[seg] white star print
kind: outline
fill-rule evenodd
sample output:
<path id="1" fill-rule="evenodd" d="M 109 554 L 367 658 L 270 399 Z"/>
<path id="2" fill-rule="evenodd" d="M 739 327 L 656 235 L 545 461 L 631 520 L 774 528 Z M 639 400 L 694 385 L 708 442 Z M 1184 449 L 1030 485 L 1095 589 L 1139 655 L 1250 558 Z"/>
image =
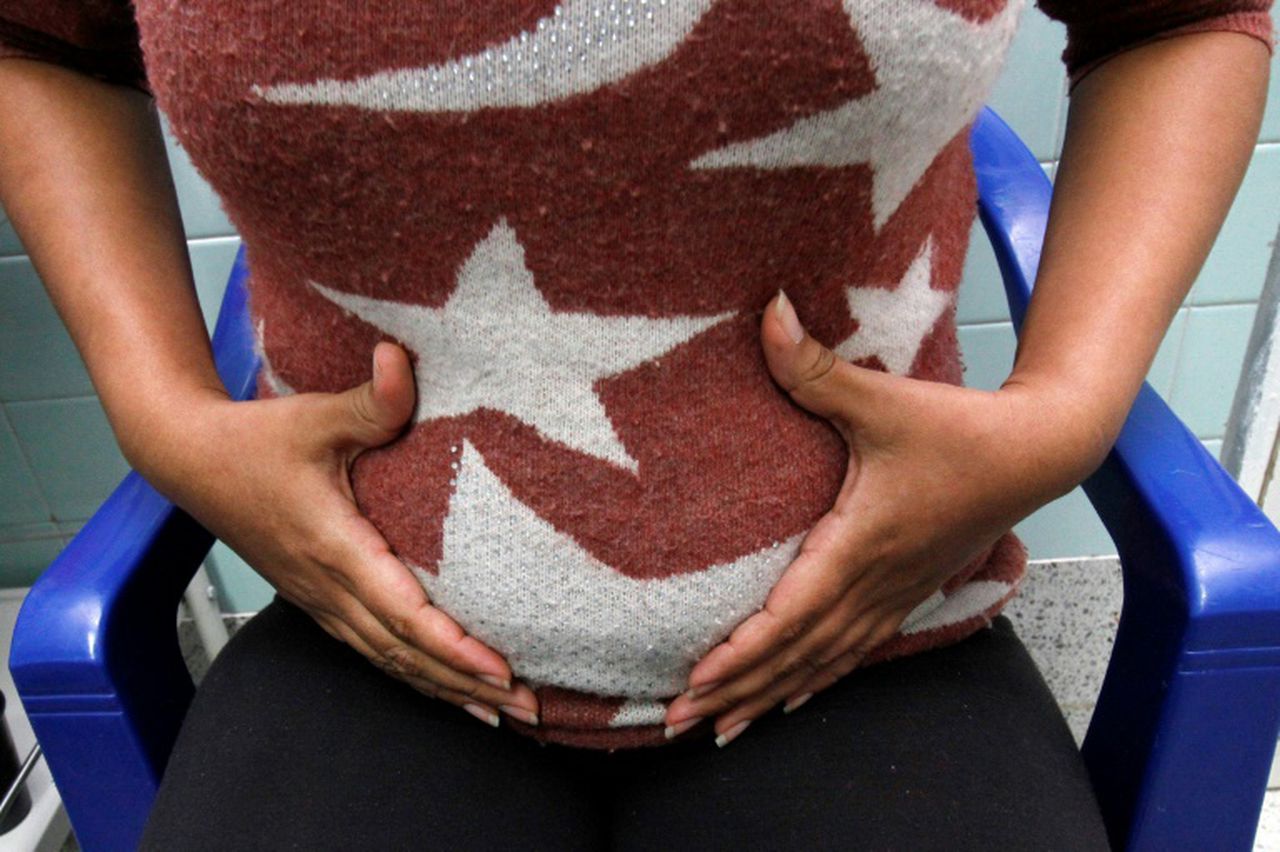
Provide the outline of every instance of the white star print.
<path id="1" fill-rule="evenodd" d="M 380 111 L 473 111 L 488 107 L 529 107 L 592 91 L 661 62 L 673 54 L 712 5 L 713 0 L 685 0 L 648 4 L 643 0 L 566 0 L 529 30 L 475 53 L 430 66 L 387 70 L 349 80 L 326 78 L 312 82 L 252 86 L 252 91 L 273 103 L 347 105 Z"/>
<path id="2" fill-rule="evenodd" d="M 704 153 L 689 163 L 692 168 L 842 166 L 869 163 L 873 171 L 873 217 L 877 231 L 889 220 L 941 150 L 980 109 L 1002 67 L 1006 50 L 1016 30 L 1024 0 L 1010 0 L 1003 10 L 983 24 L 975 24 L 929 0 L 844 0 L 844 7 L 876 73 L 876 90 L 831 110 L 804 117 L 789 126 L 764 137 L 741 141 Z"/>
<path id="3" fill-rule="evenodd" d="M 695 662 L 763 604 L 771 588 L 797 554 L 804 532 L 722 564 L 661 579 L 632 579 L 600 561 L 518 499 L 488 467 L 479 451 L 465 437 L 461 443 L 457 483 L 443 527 L 443 554 L 436 576 L 407 561 L 435 604 L 454 618 L 472 635 L 505 656 L 517 676 L 534 686 L 548 683 L 597 694 L 658 698 L 680 693 Z"/>
<path id="4" fill-rule="evenodd" d="M 735 313 L 731 311 L 705 317 L 688 316 L 657 318 L 552 311 L 535 286 L 514 230 L 502 216 L 459 269 L 456 288 L 441 309 L 365 297 L 334 290 L 312 281 L 311 285 L 328 299 L 402 342 L 420 357 L 415 371 L 419 398 L 414 422 L 465 414 L 484 408 L 505 412 L 537 429 L 544 436 L 637 473 L 639 463 L 626 451 L 592 386 L 598 379 L 620 373 L 659 356 Z"/>
<path id="5" fill-rule="evenodd" d="M 931 234 L 895 289 L 889 290 L 877 287 L 846 287 L 846 296 L 851 314 L 859 323 L 858 329 L 834 348 L 834 353 L 847 360 L 851 361 L 875 355 L 890 372 L 901 375 L 907 374 L 925 337 L 951 302 L 952 293 L 933 289 L 930 285 L 934 245 Z"/>
<path id="6" fill-rule="evenodd" d="M 633 579 L 612 569 L 519 500 L 489 467 L 471 441 L 461 440 L 455 490 L 444 522 L 442 556 L 435 575 L 406 560 L 434 604 L 457 620 L 466 631 L 504 656 L 517 676 L 534 688 L 547 684 L 601 695 L 629 697 L 610 726 L 658 724 L 666 711 L 660 700 L 682 692 L 693 665 L 763 605 L 769 593 L 795 558 L 807 531 L 729 561 L 660 579 Z M 983 581 L 964 585 L 947 598 L 940 591 L 908 613 L 900 629 L 903 635 L 968 619 L 1011 591 L 1009 584 Z"/>

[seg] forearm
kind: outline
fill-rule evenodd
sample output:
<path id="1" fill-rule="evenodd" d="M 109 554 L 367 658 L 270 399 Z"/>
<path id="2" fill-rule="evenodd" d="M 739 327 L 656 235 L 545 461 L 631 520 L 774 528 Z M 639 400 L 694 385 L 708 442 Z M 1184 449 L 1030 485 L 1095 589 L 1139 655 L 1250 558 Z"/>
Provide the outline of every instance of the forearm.
<path id="1" fill-rule="evenodd" d="M 1116 438 L 1171 320 L 1189 291 L 1215 239 L 1246 170 L 1258 133 L 1266 95 L 1270 56 L 1261 41 L 1240 33 L 1211 32 L 1176 36 L 1128 50 L 1091 71 L 1074 89 L 1038 276 L 1007 387 L 1030 390 L 1058 402 L 1068 417 L 1083 428 L 1073 448 L 1081 477 L 1095 467 Z"/>
<path id="2" fill-rule="evenodd" d="M 160 427 L 159 412 L 172 412 L 175 423 L 193 399 L 226 394 L 217 376 L 196 295 L 172 178 L 153 101 L 137 90 L 105 83 L 45 62 L 7 57 L 0 61 L 0 198 L 86 365 L 123 450 L 132 462 L 133 447 L 146 444 Z"/>

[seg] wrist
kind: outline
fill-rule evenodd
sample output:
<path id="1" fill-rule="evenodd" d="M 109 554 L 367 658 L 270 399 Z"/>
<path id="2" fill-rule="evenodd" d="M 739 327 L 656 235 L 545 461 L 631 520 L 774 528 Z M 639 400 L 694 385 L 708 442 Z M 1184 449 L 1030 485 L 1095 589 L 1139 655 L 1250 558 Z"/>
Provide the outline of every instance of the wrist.
<path id="1" fill-rule="evenodd" d="M 1040 472 L 1047 502 L 1069 492 L 1099 467 L 1114 444 L 1128 411 L 1128 404 L 1123 409 L 1109 394 L 1070 382 L 1014 371 L 997 392 L 1018 410 L 1019 434 L 1016 439 L 1021 463 Z"/>
<path id="2" fill-rule="evenodd" d="M 111 420 L 117 424 L 117 439 L 126 461 L 160 490 L 162 483 L 173 477 L 182 476 L 193 454 L 207 450 L 210 423 L 233 401 L 223 387 L 198 386 L 171 388 L 162 396 L 150 396 L 119 409 Z"/>

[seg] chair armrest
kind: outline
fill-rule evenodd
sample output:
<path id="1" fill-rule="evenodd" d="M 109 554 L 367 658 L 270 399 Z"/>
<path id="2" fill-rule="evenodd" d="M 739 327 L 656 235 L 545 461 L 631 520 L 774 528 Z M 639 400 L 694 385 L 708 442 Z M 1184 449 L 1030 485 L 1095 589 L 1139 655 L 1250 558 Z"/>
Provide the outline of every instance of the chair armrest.
<path id="1" fill-rule="evenodd" d="M 1258 507 L 1145 382 L 1112 451 L 1082 486 L 1116 543 L 1123 570 L 1124 602 L 1110 662 L 1082 749 L 1115 847 L 1130 849 L 1204 848 L 1249 850 L 1252 845 L 1280 723 L 1280 535 Z M 995 247 L 1015 328 L 1019 333 L 1037 273 L 1052 187 L 1039 164 L 1007 125 L 988 109 L 977 120 L 971 140 L 979 186 L 979 215 Z"/>
<path id="2" fill-rule="evenodd" d="M 132 470 L 32 587 L 19 611 L 9 663 L 22 702 L 40 743 L 82 846 L 93 849 L 135 848 L 170 751 L 194 690 L 178 647 L 174 615 L 185 588 L 214 541 L 212 536 Z M 240 247 L 212 339 L 220 376 L 235 399 L 251 398 L 258 366 L 246 305 L 244 247 Z"/>

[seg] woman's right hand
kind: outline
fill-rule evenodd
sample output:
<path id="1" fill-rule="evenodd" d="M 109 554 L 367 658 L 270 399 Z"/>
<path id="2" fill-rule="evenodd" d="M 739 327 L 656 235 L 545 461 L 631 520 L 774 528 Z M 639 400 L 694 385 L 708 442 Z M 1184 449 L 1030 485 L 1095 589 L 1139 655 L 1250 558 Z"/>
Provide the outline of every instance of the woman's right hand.
<path id="1" fill-rule="evenodd" d="M 359 453 L 397 438 L 412 413 L 417 391 L 407 353 L 385 340 L 374 347 L 372 380 L 340 393 L 301 393 L 270 399 L 234 403 L 225 394 L 205 396 L 174 423 L 168 439 L 155 441 L 129 461 L 155 487 L 233 549 L 289 601 L 304 610 L 330 635 L 354 648 L 379 668 L 422 692 L 457 705 L 496 727 L 498 708 L 535 725 L 538 702 L 529 686 L 515 682 L 511 691 L 496 684 L 511 683 L 511 669 L 503 657 L 467 633 L 449 616 L 431 604 L 421 583 L 395 555 L 376 527 L 358 509 L 348 474 Z"/>

